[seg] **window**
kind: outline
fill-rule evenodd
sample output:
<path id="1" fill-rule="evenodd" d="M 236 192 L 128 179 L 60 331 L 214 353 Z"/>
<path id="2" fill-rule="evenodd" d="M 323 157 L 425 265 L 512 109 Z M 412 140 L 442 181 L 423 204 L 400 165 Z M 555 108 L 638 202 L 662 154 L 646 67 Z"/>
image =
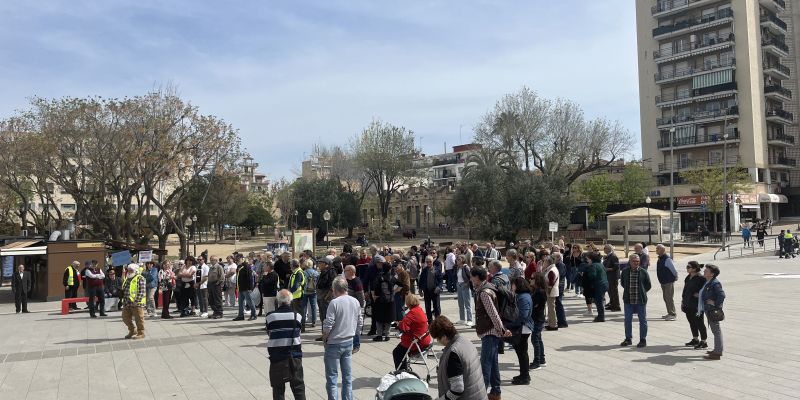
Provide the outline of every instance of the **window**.
<path id="1" fill-rule="evenodd" d="M 716 165 L 721 164 L 723 156 L 723 154 L 722 150 L 710 150 L 708 154 L 709 156 L 709 164 L 712 165 Z"/>
<path id="2" fill-rule="evenodd" d="M 64 211 L 75 211 L 76 209 L 76 204 L 64 203 L 62 204 L 61 205 L 61 209 Z"/>

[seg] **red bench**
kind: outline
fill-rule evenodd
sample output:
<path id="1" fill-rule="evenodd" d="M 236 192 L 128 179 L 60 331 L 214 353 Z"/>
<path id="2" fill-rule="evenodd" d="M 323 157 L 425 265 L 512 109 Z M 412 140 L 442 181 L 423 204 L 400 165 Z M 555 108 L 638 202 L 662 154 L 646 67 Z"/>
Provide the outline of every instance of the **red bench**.
<path id="1" fill-rule="evenodd" d="M 88 297 L 78 297 L 76 298 L 66 298 L 61 300 L 61 314 L 66 316 L 69 312 L 69 304 L 83 302 L 88 302 Z"/>

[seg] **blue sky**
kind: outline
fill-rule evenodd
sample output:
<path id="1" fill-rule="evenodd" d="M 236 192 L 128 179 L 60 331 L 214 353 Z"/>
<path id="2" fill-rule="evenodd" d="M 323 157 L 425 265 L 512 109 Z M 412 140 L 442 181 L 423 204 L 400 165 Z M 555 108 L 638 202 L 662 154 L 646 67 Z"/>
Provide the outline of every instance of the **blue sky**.
<path id="1" fill-rule="evenodd" d="M 472 126 L 502 95 L 527 85 L 547 97 L 566 97 L 583 105 L 588 116 L 621 120 L 637 140 L 633 150 L 639 155 L 639 114 L 634 4 L 630 0 L 490 1 L 222 1 L 28 1 L 0 1 L 0 118 L 26 106 L 29 97 L 91 96 L 120 97 L 141 94 L 159 85 L 172 84 L 204 113 L 218 115 L 240 130 L 243 143 L 271 178 L 292 177 L 314 143 L 345 143 L 375 117 L 413 130 L 421 139 L 422 149 L 430 154 L 472 138 Z"/>

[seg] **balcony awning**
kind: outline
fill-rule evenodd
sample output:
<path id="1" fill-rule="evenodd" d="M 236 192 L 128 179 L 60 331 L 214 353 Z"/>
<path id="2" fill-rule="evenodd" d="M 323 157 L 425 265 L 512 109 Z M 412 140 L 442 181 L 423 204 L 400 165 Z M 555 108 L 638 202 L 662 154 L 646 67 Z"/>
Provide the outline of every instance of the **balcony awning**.
<path id="1" fill-rule="evenodd" d="M 758 195 L 759 201 L 761 203 L 788 203 L 788 199 L 785 195 L 773 194 L 763 194 L 763 193 Z"/>
<path id="2" fill-rule="evenodd" d="M 43 240 L 30 240 L 28 241 L 20 241 L 7 244 L 0 248 L 0 256 L 14 256 L 37 255 L 45 255 L 47 252 L 47 246 L 33 246 L 41 243 Z"/>

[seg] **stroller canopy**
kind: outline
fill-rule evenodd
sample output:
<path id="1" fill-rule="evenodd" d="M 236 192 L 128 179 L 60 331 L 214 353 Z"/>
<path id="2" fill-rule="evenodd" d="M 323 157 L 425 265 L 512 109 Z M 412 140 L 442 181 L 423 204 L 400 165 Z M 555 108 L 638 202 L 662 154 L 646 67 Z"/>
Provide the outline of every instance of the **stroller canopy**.
<path id="1" fill-rule="evenodd" d="M 428 389 L 426 385 L 422 380 L 410 378 L 399 380 L 391 385 L 384 393 L 384 400 L 432 400 L 432 397 L 428 393 Z"/>

